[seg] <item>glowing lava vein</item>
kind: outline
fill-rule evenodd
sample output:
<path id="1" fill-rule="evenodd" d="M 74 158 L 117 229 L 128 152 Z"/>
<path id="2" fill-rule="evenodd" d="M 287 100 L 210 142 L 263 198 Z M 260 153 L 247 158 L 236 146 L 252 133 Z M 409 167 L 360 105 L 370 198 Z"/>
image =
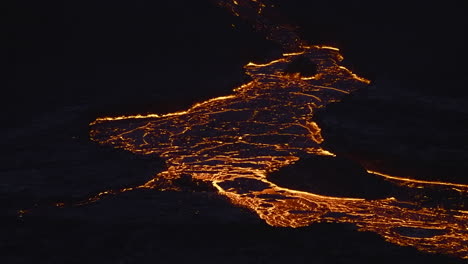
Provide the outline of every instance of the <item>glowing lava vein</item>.
<path id="1" fill-rule="evenodd" d="M 359 77 L 338 63 L 343 59 L 336 48 L 307 45 L 299 52 L 285 54 L 277 60 L 264 64 L 249 63 L 245 68 L 246 72 L 254 80 L 235 89 L 231 95 L 215 98 L 196 104 L 185 111 L 161 115 L 157 114 L 100 118 L 91 123 L 91 139 L 101 144 L 123 149 L 142 155 L 158 155 L 166 160 L 167 170 L 156 175 L 154 179 L 136 188 L 156 188 L 158 179 L 175 179 L 187 174 L 196 179 L 211 182 L 221 194 L 228 197 L 235 204 L 251 209 L 270 225 L 281 227 L 302 227 L 318 222 L 353 223 L 361 230 L 376 232 L 390 242 L 406 246 L 413 246 L 423 251 L 449 254 L 468 259 L 468 250 L 464 243 L 468 238 L 467 226 L 468 212 L 459 210 L 446 210 L 422 207 L 392 198 L 373 200 L 331 197 L 284 188 L 268 181 L 266 174 L 293 163 L 306 155 L 334 155 L 321 147 L 323 141 L 319 127 L 313 120 L 315 110 L 338 101 L 344 96 L 368 84 L 367 80 Z M 310 76 L 288 73 L 287 68 L 299 58 L 308 60 L 316 66 L 316 73 Z M 431 235 L 413 236 L 399 232 L 401 228 L 430 230 Z M 467 186 L 457 186 L 466 194 Z M 108 191 L 91 199 L 95 201 Z M 135 188 L 127 188 L 113 193 L 131 190 Z"/>

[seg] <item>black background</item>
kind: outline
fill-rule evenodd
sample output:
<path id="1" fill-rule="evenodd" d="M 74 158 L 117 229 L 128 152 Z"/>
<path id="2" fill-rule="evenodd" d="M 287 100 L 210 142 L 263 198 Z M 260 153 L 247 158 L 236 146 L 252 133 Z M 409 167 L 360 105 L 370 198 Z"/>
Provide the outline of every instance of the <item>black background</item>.
<path id="1" fill-rule="evenodd" d="M 41 109 L 47 104 L 51 107 L 60 104 L 96 98 L 104 104 L 117 97 L 135 97 L 144 93 L 146 98 L 153 93 L 156 98 L 172 96 L 175 91 L 180 92 L 179 101 L 188 104 L 201 99 L 205 93 L 227 93 L 231 84 L 219 85 L 228 76 L 234 79 L 243 73 L 240 66 L 250 61 L 266 60 L 278 53 L 275 47 L 262 41 L 262 37 L 248 30 L 249 28 L 227 12 L 216 7 L 209 1 L 178 1 L 167 3 L 108 1 L 69 3 L 61 1 L 49 1 L 42 3 L 31 1 L 16 1 L 7 9 L 6 24 L 7 48 L 6 55 L 8 66 L 5 73 L 8 81 L 5 91 L 10 95 L 6 101 L 7 106 L 14 103 L 16 111 L 29 114 L 31 109 Z M 367 1 L 338 2 L 293 0 L 289 1 L 275 1 L 278 9 L 292 24 L 299 25 L 303 38 L 314 44 L 326 44 L 336 46 L 342 50 L 348 66 L 357 73 L 376 82 L 391 81 L 406 90 L 417 90 L 430 95 L 457 97 L 466 95 L 464 76 L 466 54 L 465 25 L 462 5 L 449 2 L 443 4 L 395 1 L 382 3 Z"/>

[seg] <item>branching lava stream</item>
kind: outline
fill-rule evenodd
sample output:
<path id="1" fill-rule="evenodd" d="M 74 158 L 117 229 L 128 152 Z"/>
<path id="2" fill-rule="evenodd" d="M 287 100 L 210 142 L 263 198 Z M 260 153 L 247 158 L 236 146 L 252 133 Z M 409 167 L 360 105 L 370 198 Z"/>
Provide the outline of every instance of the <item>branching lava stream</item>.
<path id="1" fill-rule="evenodd" d="M 275 22 L 275 16 L 266 0 L 213 0 L 237 16 L 251 23 L 253 28 L 281 46 L 286 53 L 280 58 L 265 64 L 248 63 L 244 69 L 253 80 L 235 89 L 231 95 L 214 98 L 194 105 L 189 110 L 161 115 L 156 114 L 99 118 L 90 124 L 90 138 L 97 143 L 127 150 L 140 155 L 156 155 L 165 159 L 167 170 L 158 174 L 148 182 L 136 187 L 105 191 L 80 203 L 85 204 L 92 203 L 110 194 L 117 194 L 138 189 L 161 189 L 161 182 L 167 182 L 187 176 L 210 183 L 234 204 L 250 209 L 271 226 L 284 227 L 301 227 L 320 222 L 351 223 L 357 226 L 359 230 L 375 232 L 390 242 L 404 246 L 413 246 L 422 251 L 447 254 L 468 259 L 468 211 L 425 207 L 413 202 L 399 200 L 393 197 L 371 200 L 355 198 L 331 197 L 282 187 L 268 180 L 267 174 L 294 163 L 307 155 L 335 155 L 321 147 L 323 140 L 320 128 L 314 121 L 314 112 L 330 103 L 337 102 L 344 96 L 369 84 L 368 80 L 359 77 L 341 65 L 342 57 L 338 49 L 332 47 L 308 45 L 298 35 L 294 27 L 282 25 Z M 393 183 L 411 188 L 447 188 L 466 196 L 468 185 L 414 180 L 368 171 L 384 178 Z M 297 62 L 303 63 L 309 68 L 305 71 L 297 70 Z M 20 216 L 27 211 L 20 210 Z M 56 203 L 59 208 L 64 203 Z"/>
<path id="2" fill-rule="evenodd" d="M 157 188 L 157 179 L 175 179 L 187 174 L 196 179 L 211 182 L 221 194 L 229 197 L 233 203 L 253 210 L 270 225 L 281 227 L 302 227 L 318 222 L 353 223 L 361 230 L 376 232 L 390 242 L 405 246 L 413 246 L 423 251 L 442 253 L 468 258 L 468 251 L 464 243 L 468 238 L 467 226 L 468 212 L 460 210 L 446 210 L 420 207 L 412 203 L 399 201 L 395 198 L 373 200 L 331 197 L 284 188 L 267 180 L 268 173 L 293 163 L 305 155 L 334 155 L 320 146 L 323 141 L 319 126 L 313 121 L 314 111 L 368 84 L 367 80 L 359 77 L 338 63 L 343 59 L 336 48 L 322 46 L 302 46 L 302 51 L 283 55 L 280 59 L 264 64 L 249 63 L 245 68 L 252 81 L 235 89 L 233 94 L 212 99 L 197 104 L 185 111 L 161 115 L 106 117 L 100 118 L 91 123 L 91 138 L 98 143 L 124 149 L 141 155 L 158 155 L 166 160 L 167 170 L 156 175 L 154 179 L 136 188 Z M 299 58 L 308 60 L 316 66 L 315 74 L 308 76 L 288 72 L 288 67 Z M 466 185 L 456 185 L 457 189 L 465 195 L 468 190 Z M 419 187 L 432 184 L 445 184 L 416 181 Z M 392 181 L 406 183 L 412 179 L 401 179 L 393 177 Z M 110 192 L 104 192 L 88 201 L 94 201 Z M 129 188 L 112 192 L 117 193 L 134 189 Z"/>

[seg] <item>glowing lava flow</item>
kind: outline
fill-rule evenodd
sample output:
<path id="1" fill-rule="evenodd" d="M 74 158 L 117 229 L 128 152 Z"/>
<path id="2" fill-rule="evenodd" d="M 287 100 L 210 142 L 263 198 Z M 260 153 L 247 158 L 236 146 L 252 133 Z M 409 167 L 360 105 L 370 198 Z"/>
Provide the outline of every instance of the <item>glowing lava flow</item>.
<path id="1" fill-rule="evenodd" d="M 91 123 L 91 138 L 98 143 L 124 149 L 142 155 L 158 155 L 166 160 L 167 170 L 156 175 L 154 179 L 137 188 L 157 188 L 157 179 L 175 179 L 187 174 L 196 179 L 212 182 L 220 193 L 230 198 L 233 203 L 253 210 L 270 225 L 284 227 L 299 227 L 318 222 L 339 222 L 354 223 L 361 230 L 376 232 L 392 243 L 414 247 L 425 251 L 449 254 L 468 259 L 468 250 L 464 243 L 468 238 L 467 226 L 468 211 L 423 208 L 411 203 L 399 201 L 394 198 L 375 200 L 329 197 L 280 187 L 266 179 L 268 173 L 293 163 L 305 155 L 334 155 L 320 147 L 323 140 L 318 126 L 313 120 L 314 111 L 366 85 L 368 81 L 357 76 L 339 64 L 342 58 L 337 49 L 328 47 L 308 46 L 301 52 L 285 54 L 282 58 L 266 64 L 249 63 L 244 69 L 254 80 L 234 90 L 232 95 L 216 98 L 197 104 L 185 111 L 163 115 L 104 117 Z M 310 76 L 286 73 L 289 66 L 298 58 L 305 58 L 317 66 L 317 73 Z M 129 188 L 114 192 L 133 190 Z M 90 201 L 100 199 L 99 195 Z M 467 186 L 458 186 L 466 190 Z"/>

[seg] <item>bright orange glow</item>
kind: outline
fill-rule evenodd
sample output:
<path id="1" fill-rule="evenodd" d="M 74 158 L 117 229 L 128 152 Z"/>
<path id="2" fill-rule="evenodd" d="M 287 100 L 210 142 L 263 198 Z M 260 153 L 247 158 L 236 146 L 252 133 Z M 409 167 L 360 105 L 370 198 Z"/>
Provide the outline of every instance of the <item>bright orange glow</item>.
<path id="1" fill-rule="evenodd" d="M 105 196 L 140 188 L 158 188 L 157 179 L 176 179 L 187 173 L 196 179 L 211 182 L 221 195 L 227 196 L 234 204 L 248 208 L 254 212 L 269 225 L 281 227 L 300 227 L 319 222 L 354 223 L 360 230 L 378 233 L 388 241 L 399 245 L 412 246 L 425 251 L 449 254 L 468 259 L 468 250 L 465 243 L 468 238 L 467 228 L 468 212 L 460 210 L 448 210 L 420 207 L 416 202 L 398 201 L 395 197 L 377 200 L 331 197 L 281 187 L 267 180 L 268 173 L 295 162 L 305 155 L 335 155 L 320 146 L 323 141 L 319 126 L 313 121 L 314 111 L 368 84 L 367 80 L 359 77 L 338 64 L 340 56 L 337 49 L 327 47 L 311 46 L 300 52 L 286 54 L 280 59 L 264 64 L 249 63 L 244 69 L 254 80 L 235 89 L 233 94 L 201 102 L 184 111 L 162 115 L 108 117 L 100 118 L 91 123 L 91 139 L 101 144 L 124 149 L 142 155 L 157 154 L 166 160 L 167 170 L 156 175 L 154 179 L 138 187 L 103 192 L 83 203 L 93 202 Z M 283 74 L 286 68 L 297 56 L 305 56 L 317 66 L 317 74 L 312 78 L 304 79 L 299 74 L 293 75 Z M 390 179 L 405 182 L 418 183 L 417 189 L 432 184 L 451 185 L 447 183 L 419 181 L 371 172 Z M 422 236 L 417 235 L 420 229 L 428 234 Z M 466 185 L 452 185 L 459 188 L 466 190 Z M 416 232 L 401 232 L 402 227 Z"/>
<path id="2" fill-rule="evenodd" d="M 417 188 L 420 186 L 423 188 L 428 185 L 436 185 L 449 187 L 453 190 L 464 193 L 468 193 L 468 185 L 443 182 L 435 181 L 429 181 L 419 180 L 407 178 L 399 177 L 386 174 L 370 170 L 368 170 L 368 173 L 370 173 L 381 176 L 390 180 L 394 180 L 403 184 L 406 183 L 415 184 L 419 184 Z"/>

